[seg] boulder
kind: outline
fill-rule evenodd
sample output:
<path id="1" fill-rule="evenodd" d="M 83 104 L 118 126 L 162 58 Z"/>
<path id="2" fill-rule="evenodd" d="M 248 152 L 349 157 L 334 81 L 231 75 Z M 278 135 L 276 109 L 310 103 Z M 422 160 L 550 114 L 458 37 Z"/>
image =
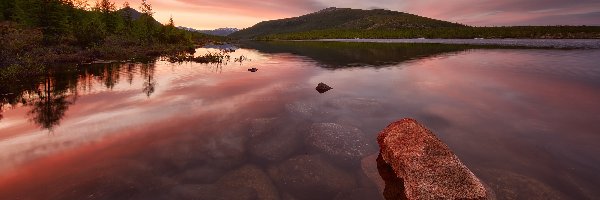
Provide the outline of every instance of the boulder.
<path id="1" fill-rule="evenodd" d="M 403 119 L 399 121 L 391 124 L 382 131 L 378 137 L 378 142 L 383 160 L 390 165 L 397 176 L 403 180 L 404 184 L 406 197 L 409 199 L 487 199 L 491 198 L 487 193 L 483 183 L 466 167 L 450 149 L 429 130 L 413 119 Z"/>
<path id="2" fill-rule="evenodd" d="M 309 134 L 306 139 L 306 144 L 313 149 L 322 152 L 330 157 L 339 158 L 344 161 L 354 161 L 359 160 L 373 152 L 376 152 L 375 145 L 370 145 L 365 135 L 357 128 L 349 126 L 344 126 L 334 123 L 316 123 L 310 126 Z"/>
<path id="3" fill-rule="evenodd" d="M 269 167 L 268 173 L 271 178 L 282 190 L 291 194 L 300 199 L 332 199 L 340 192 L 349 190 L 357 186 L 355 178 L 350 174 L 342 169 L 336 167 L 318 155 L 301 155 L 289 159 L 279 164 Z"/>

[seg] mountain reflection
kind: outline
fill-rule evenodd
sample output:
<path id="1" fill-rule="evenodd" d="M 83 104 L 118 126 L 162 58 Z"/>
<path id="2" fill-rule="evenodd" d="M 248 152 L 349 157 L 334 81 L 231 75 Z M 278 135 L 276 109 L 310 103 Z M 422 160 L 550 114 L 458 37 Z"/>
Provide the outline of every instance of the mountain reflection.
<path id="1" fill-rule="evenodd" d="M 319 63 L 321 67 L 333 69 L 348 67 L 381 67 L 398 64 L 407 61 L 449 53 L 459 52 L 475 48 L 496 48 L 498 47 L 465 45 L 435 44 L 411 44 L 405 43 L 401 44 L 383 43 L 362 43 L 340 42 L 289 42 L 284 41 L 262 42 L 256 42 L 249 41 L 241 43 L 243 47 L 255 49 L 263 53 L 289 53 L 307 57 Z"/>
<path id="2" fill-rule="evenodd" d="M 142 89 L 143 93 L 149 98 L 156 89 L 156 81 L 154 77 L 155 69 L 155 63 L 143 64 L 136 64 L 130 63 L 126 64 L 114 63 L 109 64 L 98 64 L 78 66 L 74 65 L 46 66 L 46 74 L 35 76 L 5 78 L 0 80 L 0 121 L 3 117 L 2 113 L 7 109 L 23 106 L 32 108 L 26 113 L 32 122 L 44 129 L 50 130 L 59 125 L 61 120 L 65 115 L 70 105 L 75 103 L 79 95 L 88 93 L 98 90 L 93 86 L 102 86 L 106 89 L 111 90 L 120 82 L 122 77 L 131 85 L 135 80 L 136 74 L 139 74 L 138 80 L 143 81 Z"/>

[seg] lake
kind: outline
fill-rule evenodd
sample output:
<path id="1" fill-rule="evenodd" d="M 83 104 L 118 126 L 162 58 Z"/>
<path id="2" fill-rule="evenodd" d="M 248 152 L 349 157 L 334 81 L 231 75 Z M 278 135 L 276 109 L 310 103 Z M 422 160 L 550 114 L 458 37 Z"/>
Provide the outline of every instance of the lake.
<path id="1" fill-rule="evenodd" d="M 198 49 L 196 55 L 233 48 L 230 62 L 222 64 L 173 63 L 160 59 L 147 63 L 124 63 L 54 66 L 44 75 L 32 77 L 16 77 L 0 85 L 0 199 L 383 199 L 385 167 L 376 161 L 378 153 L 377 134 L 390 123 L 405 117 L 414 118 L 429 128 L 456 153 L 461 160 L 501 199 L 594 199 L 600 196 L 600 105 L 600 49 L 576 49 L 566 50 L 447 44 L 394 44 L 326 42 L 249 42 L 234 46 L 216 46 Z M 332 90 L 321 93 L 314 89 L 321 82 L 331 86 Z"/>

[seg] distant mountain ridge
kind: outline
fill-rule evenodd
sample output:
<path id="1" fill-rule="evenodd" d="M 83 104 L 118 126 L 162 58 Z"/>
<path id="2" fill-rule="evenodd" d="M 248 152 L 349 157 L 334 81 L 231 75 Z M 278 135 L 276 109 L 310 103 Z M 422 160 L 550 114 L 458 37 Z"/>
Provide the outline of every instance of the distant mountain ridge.
<path id="1" fill-rule="evenodd" d="M 366 10 L 346 8 L 338 8 L 332 7 L 317 12 L 297 17 L 275 20 L 261 22 L 249 28 L 243 29 L 228 36 L 247 39 L 276 34 L 336 29 L 345 30 L 394 30 L 406 28 L 429 28 L 452 27 L 466 27 L 465 25 L 419 16 L 407 13 L 380 9 Z"/>
<path id="2" fill-rule="evenodd" d="M 127 16 L 125 15 L 128 14 L 130 15 L 132 20 L 138 20 L 143 14 L 135 9 L 130 7 L 125 7 L 127 8 L 123 8 L 117 11 L 118 12 L 123 16 Z M 157 20 L 153 18 L 155 22 L 155 23 L 159 24 L 163 24 L 157 21 Z"/>
<path id="3" fill-rule="evenodd" d="M 199 30 L 191 28 L 180 26 L 178 28 L 185 30 L 204 33 L 209 35 L 222 36 L 227 36 L 235 32 L 239 31 L 239 29 L 235 28 L 220 28 L 212 30 Z"/>

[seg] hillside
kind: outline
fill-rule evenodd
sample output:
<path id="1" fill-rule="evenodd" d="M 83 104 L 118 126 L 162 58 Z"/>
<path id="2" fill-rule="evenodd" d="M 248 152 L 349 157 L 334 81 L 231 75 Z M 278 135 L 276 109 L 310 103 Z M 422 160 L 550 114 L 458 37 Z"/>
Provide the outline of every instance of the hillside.
<path id="1" fill-rule="evenodd" d="M 305 32 L 319 30 L 329 30 L 333 29 L 344 30 L 396 30 L 406 28 L 428 28 L 451 27 L 464 27 L 464 25 L 428 18 L 406 13 L 380 9 L 369 10 L 365 10 L 345 8 L 334 8 L 332 7 L 313 13 L 297 17 L 261 22 L 252 27 L 241 30 L 230 35 L 230 37 L 247 39 L 263 37 L 269 35 L 291 33 Z"/>
<path id="2" fill-rule="evenodd" d="M 128 8 L 124 8 L 117 10 L 117 14 L 118 12 L 122 17 L 131 16 L 132 21 L 133 20 L 137 20 L 140 19 L 143 14 L 135 9 L 134 9 L 130 7 L 126 7 Z M 152 19 L 156 25 L 161 24 L 161 25 L 163 24 L 153 18 Z"/>

